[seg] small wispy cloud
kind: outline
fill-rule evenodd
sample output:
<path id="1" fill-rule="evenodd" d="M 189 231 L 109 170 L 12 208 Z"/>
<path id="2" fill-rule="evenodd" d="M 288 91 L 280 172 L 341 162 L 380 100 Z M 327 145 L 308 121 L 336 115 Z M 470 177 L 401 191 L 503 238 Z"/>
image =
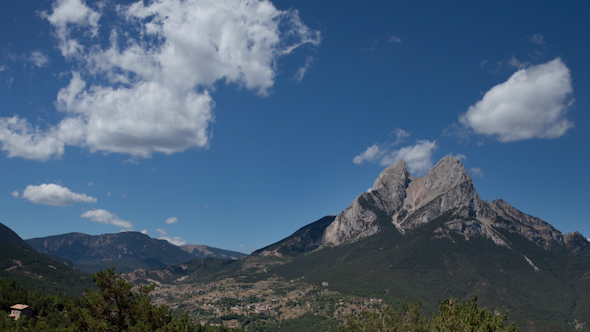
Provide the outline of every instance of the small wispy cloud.
<path id="1" fill-rule="evenodd" d="M 422 140 L 418 140 L 416 144 L 396 149 L 398 148 L 394 148 L 410 135 L 399 128 L 395 131 L 397 138 L 394 143 L 375 144 L 369 147 L 362 153 L 353 158 L 353 163 L 360 165 L 366 162 L 377 163 L 382 166 L 388 166 L 393 164 L 398 161 L 403 160 L 407 163 L 409 169 L 412 174 L 419 175 L 426 173 L 433 165 L 432 155 L 438 148 L 436 141 Z"/>
<path id="2" fill-rule="evenodd" d="M 458 159 L 462 161 L 467 159 L 467 157 L 463 154 L 458 153 L 456 154 L 448 154 L 448 156 Z"/>
<path id="3" fill-rule="evenodd" d="M 472 176 L 482 178 L 484 175 L 484 173 L 481 168 L 477 167 L 473 167 L 471 168 L 470 169 L 470 173 Z"/>
<path id="4" fill-rule="evenodd" d="M 395 141 L 392 142 L 389 140 L 384 143 L 380 144 L 376 143 L 368 148 L 362 153 L 358 155 L 353 158 L 353 163 L 360 165 L 366 162 L 374 163 L 381 159 L 386 153 L 394 147 L 405 141 L 406 138 L 410 136 L 410 133 L 406 131 L 399 128 L 396 128 L 391 134 L 396 136 Z"/>
<path id="5" fill-rule="evenodd" d="M 517 59 L 513 54 L 512 56 L 507 62 L 509 66 L 519 68 L 517 69 L 522 69 L 530 65 L 530 63 L 526 61 L 521 61 Z"/>
<path id="6" fill-rule="evenodd" d="M 166 219 L 165 223 L 169 225 L 174 225 L 178 222 L 178 218 L 176 217 L 171 217 Z"/>
<path id="7" fill-rule="evenodd" d="M 388 43 L 400 43 L 402 42 L 401 38 L 398 37 L 394 35 L 391 35 L 388 39 Z"/>
<path id="8" fill-rule="evenodd" d="M 300 83 L 303 79 L 310 67 L 314 60 L 314 58 L 310 56 L 308 57 L 307 57 L 304 65 L 298 69 L 298 70 L 293 78 L 295 82 Z"/>
<path id="9" fill-rule="evenodd" d="M 186 244 L 186 240 L 183 239 L 177 236 L 172 237 L 162 236 L 158 238 L 161 240 L 165 240 L 172 244 L 177 246 L 181 246 Z"/>
<path id="10" fill-rule="evenodd" d="M 28 56 L 28 61 L 29 61 L 39 68 L 47 66 L 50 62 L 49 57 L 42 52 L 40 51 L 33 51 L 29 57 Z"/>
<path id="11" fill-rule="evenodd" d="M 546 43 L 542 34 L 538 33 L 536 34 L 535 34 L 527 36 L 527 38 L 530 42 L 539 46 L 546 46 Z"/>
<path id="12" fill-rule="evenodd" d="M 112 225 L 126 229 L 132 229 L 134 225 L 130 222 L 120 219 L 117 215 L 110 212 L 106 210 L 100 209 L 91 210 L 86 212 L 81 215 L 82 218 L 86 218 L 92 221 L 104 224 L 108 224 Z"/>

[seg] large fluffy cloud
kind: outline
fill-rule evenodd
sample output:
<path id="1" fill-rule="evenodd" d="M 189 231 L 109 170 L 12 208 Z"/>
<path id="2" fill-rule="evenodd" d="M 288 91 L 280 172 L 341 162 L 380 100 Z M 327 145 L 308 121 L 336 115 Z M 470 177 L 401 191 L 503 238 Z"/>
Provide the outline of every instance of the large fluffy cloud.
<path id="1" fill-rule="evenodd" d="M 39 185 L 30 185 L 26 187 L 22 194 L 22 198 L 37 204 L 43 204 L 63 207 L 72 205 L 77 202 L 96 203 L 98 199 L 84 194 L 76 193 L 65 187 L 55 184 L 43 184 Z M 13 197 L 18 197 L 18 192 L 12 192 Z"/>
<path id="2" fill-rule="evenodd" d="M 128 6 L 122 6 L 100 1 L 100 13 L 80 0 L 55 0 L 51 13 L 41 14 L 54 27 L 60 51 L 75 64 L 70 83 L 58 93 L 56 106 L 64 118 L 59 124 L 41 129 L 18 117 L 0 118 L 0 141 L 10 157 L 44 160 L 63 155 L 66 145 L 86 147 L 92 151 L 125 153 L 138 157 L 148 157 L 155 153 L 177 153 L 193 147 L 207 148 L 210 140 L 210 125 L 214 120 L 213 112 L 214 102 L 209 92 L 217 81 L 222 81 L 252 90 L 263 96 L 267 95 L 274 84 L 278 59 L 304 44 L 319 45 L 320 35 L 303 24 L 296 10 L 279 11 L 268 0 L 179 0 L 139 1 Z M 110 44 L 105 47 L 101 45 L 99 31 L 109 30 Z M 103 21 L 112 16 L 103 13 L 112 9 L 118 21 L 114 24 L 109 23 L 101 28 Z"/>
<path id="3" fill-rule="evenodd" d="M 108 224 L 123 228 L 124 229 L 130 229 L 134 226 L 131 222 L 122 220 L 116 215 L 106 210 L 100 209 L 91 210 L 86 212 L 81 215 L 82 218 L 87 218 L 92 221 L 104 224 Z"/>
<path id="4" fill-rule="evenodd" d="M 554 138 L 562 136 L 569 129 L 573 127 L 573 123 L 566 118 L 567 112 L 573 101 L 572 95 L 573 91 L 569 70 L 559 57 L 547 63 L 518 70 L 505 82 L 495 86 L 486 93 L 482 99 L 469 108 L 467 112 L 460 117 L 461 124 L 475 133 L 493 137 L 502 142 L 507 142 L 535 138 Z"/>

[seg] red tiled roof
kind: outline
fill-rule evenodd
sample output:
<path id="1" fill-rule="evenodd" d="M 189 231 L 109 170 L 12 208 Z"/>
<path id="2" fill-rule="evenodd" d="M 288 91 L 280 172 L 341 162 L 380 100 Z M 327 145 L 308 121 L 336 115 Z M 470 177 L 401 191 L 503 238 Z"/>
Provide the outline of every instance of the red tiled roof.
<path id="1" fill-rule="evenodd" d="M 17 304 L 10 307 L 12 309 L 19 310 L 23 310 L 27 308 L 30 308 L 34 310 L 33 308 L 25 304 Z"/>

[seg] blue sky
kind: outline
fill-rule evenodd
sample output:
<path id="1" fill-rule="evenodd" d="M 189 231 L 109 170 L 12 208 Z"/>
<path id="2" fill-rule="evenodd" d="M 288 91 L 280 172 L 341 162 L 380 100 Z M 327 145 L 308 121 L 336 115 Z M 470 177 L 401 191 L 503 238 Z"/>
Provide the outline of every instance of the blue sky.
<path id="1" fill-rule="evenodd" d="M 72 232 L 99 234 L 131 229 L 178 243 L 204 244 L 247 253 L 286 237 L 299 228 L 326 215 L 339 213 L 372 184 L 382 169 L 401 158 L 407 161 L 414 176 L 422 175 L 444 155 L 459 156 L 474 179 L 479 195 L 490 201 L 499 197 L 526 213 L 542 218 L 563 232 L 579 231 L 590 238 L 590 221 L 586 212 L 589 195 L 590 137 L 590 31 L 586 20 L 590 15 L 590 5 L 583 2 L 514 1 L 408 2 L 386 1 L 182 1 L 178 0 L 140 1 L 25 0 L 3 3 L 0 12 L 0 154 L 2 222 L 26 239 Z"/>

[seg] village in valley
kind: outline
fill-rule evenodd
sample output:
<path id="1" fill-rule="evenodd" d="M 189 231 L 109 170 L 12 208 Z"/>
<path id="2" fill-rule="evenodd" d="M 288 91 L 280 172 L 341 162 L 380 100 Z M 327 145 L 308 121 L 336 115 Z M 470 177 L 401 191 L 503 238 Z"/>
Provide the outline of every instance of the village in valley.
<path id="1" fill-rule="evenodd" d="M 263 319 L 282 320 L 300 317 L 308 312 L 328 318 L 343 319 L 348 315 L 368 309 L 382 307 L 382 300 L 345 295 L 338 292 L 329 290 L 329 283 L 325 282 L 320 286 L 307 284 L 301 280 L 292 280 L 286 281 L 276 277 L 272 277 L 254 282 L 241 280 L 237 278 L 227 278 L 213 282 L 202 284 L 183 284 L 171 285 L 152 280 L 157 286 L 151 294 L 154 304 L 159 305 L 164 304 L 169 306 L 172 311 L 187 311 L 192 319 L 201 323 L 218 324 L 239 328 L 238 316 L 256 316 Z"/>

